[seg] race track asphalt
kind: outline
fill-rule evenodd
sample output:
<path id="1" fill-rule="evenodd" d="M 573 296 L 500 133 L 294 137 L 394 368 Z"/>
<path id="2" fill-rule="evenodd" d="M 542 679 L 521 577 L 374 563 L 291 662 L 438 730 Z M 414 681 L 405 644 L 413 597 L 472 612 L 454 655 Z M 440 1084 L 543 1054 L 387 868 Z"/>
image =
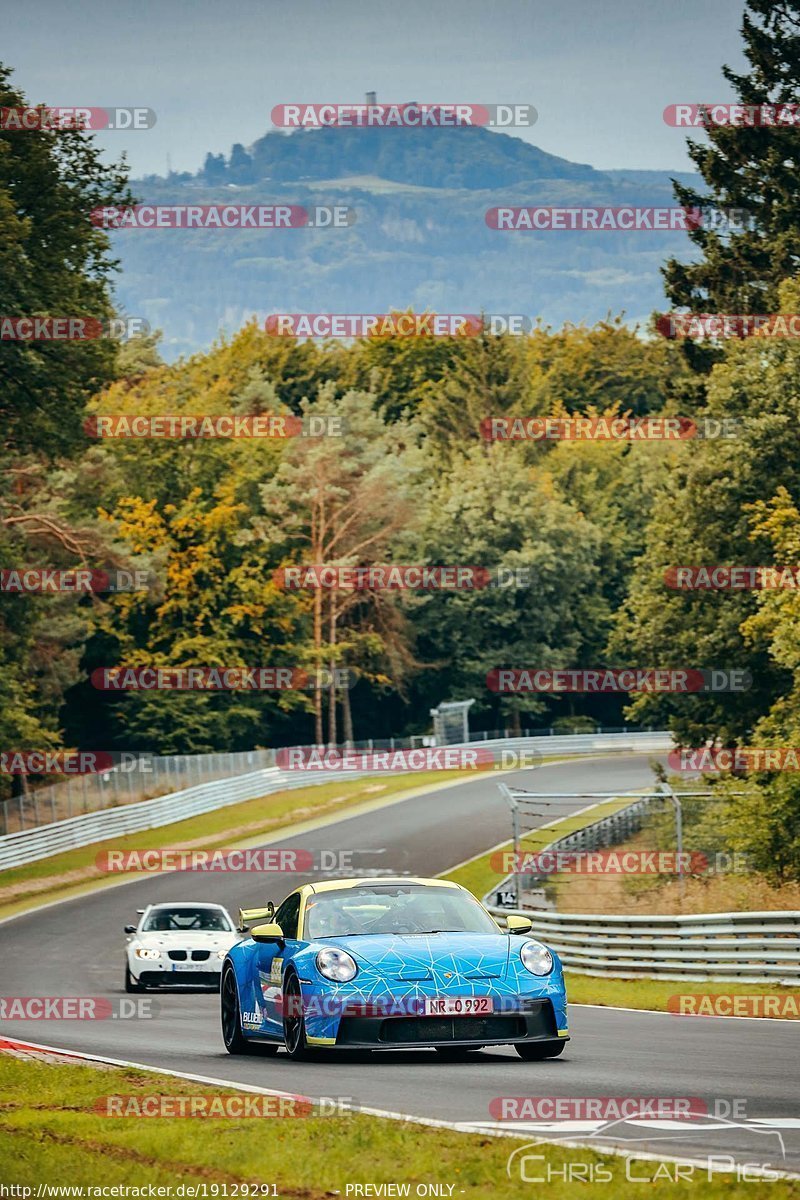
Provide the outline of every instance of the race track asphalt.
<path id="1" fill-rule="evenodd" d="M 674 1129 L 630 1124 L 596 1132 L 596 1144 L 619 1144 L 634 1152 L 699 1158 L 730 1155 L 739 1163 L 768 1164 L 781 1171 L 800 1172 L 800 1022 L 699 1018 L 578 1006 L 570 1008 L 571 1041 L 561 1059 L 540 1063 L 524 1063 L 511 1048 L 479 1052 L 463 1063 L 443 1064 L 434 1051 L 328 1054 L 309 1062 L 295 1063 L 281 1053 L 274 1057 L 226 1055 L 219 1031 L 219 998 L 214 994 L 162 992 L 155 997 L 159 1013 L 152 1019 L 76 1021 L 0 1021 L 0 1034 L 63 1048 L 311 1096 L 347 1097 L 358 1106 L 462 1123 L 491 1124 L 490 1100 L 503 1096 L 566 1097 L 698 1097 L 725 1119 L 678 1123 Z M 123 995 L 124 927 L 146 903 L 175 899 L 220 901 L 231 911 L 280 899 L 303 880 L 283 873 L 267 888 L 261 875 L 238 873 L 199 875 L 185 872 L 148 876 L 137 882 L 77 898 L 0 924 L 0 996 L 102 996 L 117 1000 Z M 510 816 L 493 777 L 484 777 L 335 821 L 318 830 L 270 841 L 269 845 L 353 851 L 355 868 L 433 875 L 508 838 Z M 629 791 L 653 784 L 647 756 L 632 754 L 556 763 L 504 776 L 505 781 L 537 791 Z M 531 1129 L 530 1137 L 587 1139 L 593 1127 L 570 1125 L 551 1130 Z M 746 1118 L 730 1125 L 733 1100 Z M 559 815 L 585 807 L 587 800 L 560 807 Z M 675 991 L 701 989 L 676 982 Z"/>

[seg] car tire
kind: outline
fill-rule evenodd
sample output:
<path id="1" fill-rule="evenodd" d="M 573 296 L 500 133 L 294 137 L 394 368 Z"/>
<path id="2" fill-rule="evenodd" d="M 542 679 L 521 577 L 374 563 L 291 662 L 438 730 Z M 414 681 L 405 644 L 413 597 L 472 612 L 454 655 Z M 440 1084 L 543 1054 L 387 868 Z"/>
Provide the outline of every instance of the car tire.
<path id="1" fill-rule="evenodd" d="M 129 966 L 126 962 L 125 973 L 125 980 L 124 985 L 126 993 L 140 993 L 145 991 L 145 987 L 135 982 L 131 974 Z"/>
<path id="2" fill-rule="evenodd" d="M 484 1047 L 472 1046 L 435 1046 L 436 1052 L 443 1061 L 448 1062 L 455 1062 L 466 1061 L 470 1055 L 482 1049 Z"/>
<path id="3" fill-rule="evenodd" d="M 304 1016 L 302 1009 L 302 993 L 298 977 L 293 972 L 285 978 L 283 989 L 283 1021 L 284 1043 L 287 1054 L 294 1060 L 306 1060 L 312 1056 L 312 1052 L 307 1043 Z"/>
<path id="4" fill-rule="evenodd" d="M 529 1042 L 515 1043 L 515 1048 L 519 1056 L 525 1061 L 541 1061 L 557 1057 L 562 1054 L 566 1046 L 566 1040 L 556 1044 L 549 1042 Z"/>
<path id="5" fill-rule="evenodd" d="M 252 1052 L 253 1044 L 244 1037 L 241 1028 L 238 994 L 235 973 L 232 967 L 226 965 L 222 975 L 220 988 L 221 1000 L 220 1004 L 222 1036 L 228 1054 L 244 1054 Z"/>

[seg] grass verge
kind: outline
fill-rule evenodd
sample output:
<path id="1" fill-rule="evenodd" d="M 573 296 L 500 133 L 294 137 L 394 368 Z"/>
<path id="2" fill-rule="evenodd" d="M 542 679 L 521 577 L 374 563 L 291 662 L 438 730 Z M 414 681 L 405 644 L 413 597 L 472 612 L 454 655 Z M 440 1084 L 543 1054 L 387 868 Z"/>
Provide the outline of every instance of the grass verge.
<path id="1" fill-rule="evenodd" d="M 800 989 L 769 983 L 728 982 L 703 980 L 621 979 L 605 978 L 564 971 L 569 1003 L 629 1008 L 667 1012 L 670 998 L 680 995 L 764 996 L 777 998 L 779 1011 L 772 1005 L 767 1007 L 772 1010 L 757 1015 L 779 1016 L 785 1019 L 800 1019 Z M 780 1004 L 783 997 L 789 1002 Z"/>
<path id="2" fill-rule="evenodd" d="M 721 868 L 715 867 L 713 856 L 707 856 L 684 834 L 684 854 L 699 856 L 694 870 L 680 879 L 676 874 L 652 873 L 633 875 L 611 872 L 603 874 L 555 873 L 548 878 L 548 894 L 560 912 L 590 912 L 622 915 L 698 915 L 715 912 L 751 912 L 800 910 L 800 881 L 777 883 L 750 869 L 746 862 L 738 867 L 736 855 L 726 855 Z M 666 839 L 661 828 L 651 824 L 610 850 L 620 856 L 630 852 L 672 852 L 674 848 L 674 830 L 669 830 Z"/>
<path id="3" fill-rule="evenodd" d="M 417 1195 L 417 1185 L 440 1185 L 439 1195 L 504 1200 L 538 1194 L 521 1182 L 518 1168 L 510 1179 L 505 1168 L 510 1154 L 524 1142 L 354 1114 L 292 1118 L 246 1118 L 106 1117 L 93 1111 L 99 1098 L 112 1095 L 145 1096 L 231 1095 L 233 1091 L 129 1069 L 108 1069 L 25 1061 L 0 1053 L 0 1153 L 6 1184 L 35 1189 L 42 1184 L 80 1188 L 121 1186 L 167 1188 L 164 1197 L 247 1195 L 240 1185 L 260 1185 L 254 1195 L 309 1200 L 353 1193 L 352 1184 L 381 1183 L 409 1185 L 409 1195 Z M 572 1200 L 576 1184 L 564 1178 L 566 1164 L 586 1164 L 582 1170 L 603 1171 L 615 1181 L 614 1196 L 651 1197 L 656 1183 L 628 1183 L 622 1158 L 552 1145 L 534 1149 L 546 1159 L 535 1164 L 538 1173 L 557 1172 L 546 1188 L 550 1200 Z M 694 1200 L 698 1181 L 709 1200 L 754 1196 L 753 1184 L 716 1174 L 710 1181 L 700 1167 L 695 1178 L 673 1183 L 669 1190 L 673 1200 Z M 769 1183 L 770 1198 L 784 1200 L 797 1195 L 797 1185 L 787 1180 Z M 634 1174 L 650 1178 L 671 1168 L 640 1159 Z M 270 1082 L 265 1059 L 265 1083 Z"/>

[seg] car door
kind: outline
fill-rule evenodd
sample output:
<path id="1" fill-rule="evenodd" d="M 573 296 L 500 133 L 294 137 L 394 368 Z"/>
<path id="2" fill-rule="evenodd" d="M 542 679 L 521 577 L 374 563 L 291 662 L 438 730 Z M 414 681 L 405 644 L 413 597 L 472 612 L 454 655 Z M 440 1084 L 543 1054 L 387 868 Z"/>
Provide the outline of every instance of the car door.
<path id="1" fill-rule="evenodd" d="M 281 946 L 277 943 L 257 943 L 256 964 L 256 992 L 265 1017 L 264 1031 L 277 1036 L 281 1035 L 283 1020 L 281 999 L 284 962 L 296 951 L 301 895 L 297 890 L 289 895 L 278 908 L 273 919 L 283 930 L 285 945 Z"/>

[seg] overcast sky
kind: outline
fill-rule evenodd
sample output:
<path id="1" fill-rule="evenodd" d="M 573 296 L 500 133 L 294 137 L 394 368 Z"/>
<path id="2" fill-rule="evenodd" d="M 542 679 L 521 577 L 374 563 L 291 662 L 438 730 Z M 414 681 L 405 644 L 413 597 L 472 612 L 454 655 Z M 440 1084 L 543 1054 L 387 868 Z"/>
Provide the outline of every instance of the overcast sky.
<path id="1" fill-rule="evenodd" d="M 38 0 L 30 6 L 2 2 L 2 60 L 15 69 L 15 82 L 31 102 L 86 106 L 137 105 L 154 109 L 158 120 L 153 130 L 99 134 L 100 143 L 115 153 L 126 150 L 133 174 L 165 173 L 169 156 L 173 170 L 197 170 L 208 151 L 228 153 L 233 142 L 251 143 L 271 127 L 270 111 L 277 103 L 363 100 L 365 91 L 376 91 L 380 100 L 534 104 L 540 116 L 535 127 L 518 133 L 547 151 L 600 168 L 686 169 L 685 132 L 664 125 L 661 112 L 669 103 L 713 102 L 733 98 L 719 70 L 722 62 L 741 67 L 741 0 L 508 0 L 494 4 L 478 0 L 178 0 L 141 0 L 129 6 Z"/>

